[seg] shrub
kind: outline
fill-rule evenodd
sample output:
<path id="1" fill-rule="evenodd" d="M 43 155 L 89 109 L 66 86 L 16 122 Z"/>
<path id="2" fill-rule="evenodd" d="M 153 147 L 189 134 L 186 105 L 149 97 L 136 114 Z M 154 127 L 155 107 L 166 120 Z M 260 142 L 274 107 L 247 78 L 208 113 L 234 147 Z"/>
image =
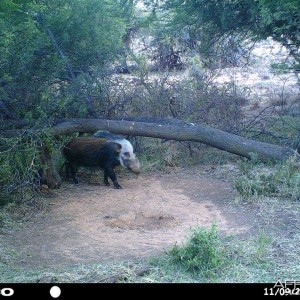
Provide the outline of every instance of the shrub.
<path id="1" fill-rule="evenodd" d="M 212 225 L 211 229 L 200 228 L 194 229 L 186 244 L 183 246 L 178 246 L 177 244 L 170 250 L 169 254 L 173 262 L 182 266 L 188 271 L 193 272 L 200 272 L 204 276 L 215 272 L 221 265 L 223 261 L 223 257 L 224 251 L 220 244 L 219 237 L 218 239 L 217 229 L 216 225 Z"/>
<path id="2" fill-rule="evenodd" d="M 38 183 L 38 171 L 41 167 L 41 144 L 47 145 L 47 149 L 54 150 L 52 143 L 51 136 L 45 131 L 24 130 L 21 135 L 9 138 L 4 137 L 0 137 L 0 163 L 1 167 L 0 172 L 0 206 L 15 201 L 19 203 L 24 203 L 30 200 L 35 200 L 39 194 Z"/>
<path id="3" fill-rule="evenodd" d="M 296 161 L 292 158 L 286 162 L 273 166 L 267 166 L 260 163 L 256 164 L 245 162 L 240 163 L 240 168 L 243 174 L 236 180 L 235 185 L 238 192 L 245 198 L 254 198 L 259 196 L 280 197 L 286 197 L 295 200 L 300 198 L 300 172 Z"/>

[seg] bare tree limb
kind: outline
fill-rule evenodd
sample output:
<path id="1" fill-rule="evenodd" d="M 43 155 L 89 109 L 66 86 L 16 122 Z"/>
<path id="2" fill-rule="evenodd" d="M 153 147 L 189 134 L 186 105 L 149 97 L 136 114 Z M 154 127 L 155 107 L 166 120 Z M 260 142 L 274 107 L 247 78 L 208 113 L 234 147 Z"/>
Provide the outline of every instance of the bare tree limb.
<path id="1" fill-rule="evenodd" d="M 258 159 L 263 161 L 276 160 L 282 161 L 294 156 L 300 161 L 300 157 L 295 150 L 277 145 L 268 143 L 261 142 L 249 139 L 217 129 L 199 124 L 187 123 L 180 125 L 173 125 L 158 123 L 151 123 L 128 121 L 107 120 L 97 119 L 74 119 L 59 124 L 53 127 L 53 135 L 61 135 L 75 132 L 84 133 L 93 133 L 99 130 L 107 130 L 113 133 L 168 139 L 172 139 L 178 141 L 191 141 L 203 143 L 208 145 L 243 157 L 252 158 L 255 154 Z"/>

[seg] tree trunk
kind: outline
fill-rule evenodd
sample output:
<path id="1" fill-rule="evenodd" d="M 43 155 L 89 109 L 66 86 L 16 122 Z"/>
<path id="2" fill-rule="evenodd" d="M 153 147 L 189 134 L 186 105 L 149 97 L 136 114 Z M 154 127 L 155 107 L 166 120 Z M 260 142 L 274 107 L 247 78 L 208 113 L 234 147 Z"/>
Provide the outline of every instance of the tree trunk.
<path id="1" fill-rule="evenodd" d="M 57 171 L 49 150 L 46 146 L 41 146 L 41 162 L 43 166 L 40 176 L 41 176 L 40 180 L 41 184 L 45 184 L 50 188 L 58 188 L 61 184 L 62 181 L 60 176 Z"/>
<path id="2" fill-rule="evenodd" d="M 57 125 L 53 127 L 53 134 L 56 135 L 66 134 L 74 132 L 87 133 L 93 133 L 99 130 L 107 130 L 113 133 L 169 139 L 180 141 L 193 141 L 202 143 L 243 157 L 252 158 L 254 154 L 260 161 L 279 160 L 285 160 L 294 155 L 300 160 L 300 156 L 293 149 L 272 144 L 257 141 L 249 139 L 236 135 L 225 132 L 221 130 L 198 124 L 188 123 L 184 123 L 180 126 L 158 123 L 151 123 L 128 121 L 105 120 L 95 119 L 74 119 Z"/>

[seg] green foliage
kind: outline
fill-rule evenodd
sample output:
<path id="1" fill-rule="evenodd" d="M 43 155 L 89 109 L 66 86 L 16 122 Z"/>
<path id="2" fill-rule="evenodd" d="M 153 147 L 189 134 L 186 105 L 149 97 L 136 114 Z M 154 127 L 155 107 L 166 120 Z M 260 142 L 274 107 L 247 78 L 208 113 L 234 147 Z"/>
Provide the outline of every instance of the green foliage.
<path id="1" fill-rule="evenodd" d="M 235 187 L 240 194 L 247 199 L 255 199 L 260 196 L 276 197 L 287 198 L 295 200 L 300 199 L 300 170 L 297 162 L 293 158 L 284 163 L 272 166 L 267 166 L 260 163 L 254 164 L 246 161 L 242 161 L 238 164 L 243 175 L 238 178 L 235 183 Z"/>
<path id="2" fill-rule="evenodd" d="M 273 73 L 278 74 L 287 74 L 292 72 L 296 70 L 299 71 L 300 69 L 300 63 L 285 61 L 284 62 L 276 63 L 272 63 L 271 66 Z"/>
<path id="3" fill-rule="evenodd" d="M 14 138 L 0 138 L 0 162 L 1 166 L 0 171 L 0 205 L 4 205 L 15 200 L 18 203 L 23 203 L 34 199 L 38 192 L 37 187 L 38 170 L 41 168 L 40 153 L 40 148 L 41 144 L 46 145 L 50 151 L 55 151 L 51 137 L 47 131 L 34 132 L 30 131 L 24 131 L 22 135 Z"/>
<path id="4" fill-rule="evenodd" d="M 284 115 L 282 116 L 276 116 L 272 117 L 267 120 L 266 121 L 266 128 L 273 132 L 279 136 L 284 137 L 293 141 L 297 140 L 297 137 L 299 133 L 300 129 L 300 117 L 298 116 L 294 116 Z M 293 109 L 291 109 L 291 112 L 293 112 Z M 294 108 L 297 110 L 297 107 Z M 271 140 L 271 142 L 275 142 L 273 141 Z"/>
<path id="5" fill-rule="evenodd" d="M 261 30 L 261 34 L 265 36 L 271 36 L 285 44 L 285 43 L 290 44 L 297 47 L 299 46 L 299 36 L 296 34 L 299 29 L 299 20 L 300 14 L 299 10 L 300 4 L 298 0 L 279 0 L 275 1 L 265 0 L 259 0 L 257 3 L 260 15 L 259 25 Z"/>
<path id="6" fill-rule="evenodd" d="M 300 58 L 299 54 L 300 40 L 299 34 L 300 26 L 299 20 L 300 16 L 300 2 L 297 0 L 276 0 L 272 1 L 268 0 L 223 0 L 217 1 L 195 0 L 190 1 L 176 0 L 167 0 L 162 6 L 162 10 L 165 10 L 165 21 L 171 29 L 171 31 L 177 30 L 177 35 L 181 32 L 188 32 L 189 37 L 198 42 L 198 48 L 201 54 L 212 59 L 216 58 L 218 54 L 223 48 L 228 46 L 228 41 L 233 41 L 232 46 L 239 46 L 240 42 L 250 38 L 257 40 L 271 37 L 285 46 L 290 50 L 290 54 L 299 62 Z"/>
<path id="7" fill-rule="evenodd" d="M 118 17 L 115 7 L 111 1 L 85 0 L 67 1 L 51 0 L 49 5 L 44 8 L 43 12 L 44 18 L 39 25 L 41 30 L 45 30 L 44 26 L 51 28 L 55 37 L 75 70 L 89 70 L 90 67 L 96 64 L 102 64 L 114 58 L 121 46 L 121 40 L 124 33 L 124 23 Z"/>
<path id="8" fill-rule="evenodd" d="M 224 250 L 221 246 L 217 231 L 216 225 L 212 225 L 211 229 L 198 228 L 192 231 L 191 235 L 184 246 L 180 246 L 176 245 L 171 249 L 169 253 L 171 260 L 175 263 L 180 265 L 188 271 L 195 273 L 200 273 L 204 276 L 215 273 L 221 267 L 224 257 Z"/>
<path id="9" fill-rule="evenodd" d="M 264 232 L 260 232 L 257 238 L 255 245 L 255 253 L 254 258 L 256 258 L 258 262 L 260 262 L 264 261 L 271 244 L 273 240 L 272 239 L 268 234 Z"/>
<path id="10" fill-rule="evenodd" d="M 139 153 L 139 158 L 143 167 L 143 171 L 166 171 L 167 167 L 173 167 L 177 166 L 180 162 L 180 155 L 179 157 L 180 152 L 178 148 L 178 144 L 169 142 L 162 143 L 159 139 L 145 138 L 141 138 L 140 141 L 140 146 L 139 146 L 142 150 L 140 154 Z M 183 155 L 187 154 L 181 151 Z"/>
<path id="11" fill-rule="evenodd" d="M 117 57 L 123 46 L 122 40 L 126 27 L 125 15 L 119 16 L 120 2 L 91 0 L 60 1 L 56 0 L 46 1 L 6 1 L 0 11 L 4 16 L 0 21 L 1 40 L 0 55 L 0 76 L 1 80 L 0 91 L 0 98 L 7 104 L 9 111 L 14 111 L 15 115 L 21 118 L 27 117 L 29 112 L 32 119 L 66 117 L 86 117 L 105 104 L 106 97 L 103 93 L 104 80 L 106 69 Z"/>

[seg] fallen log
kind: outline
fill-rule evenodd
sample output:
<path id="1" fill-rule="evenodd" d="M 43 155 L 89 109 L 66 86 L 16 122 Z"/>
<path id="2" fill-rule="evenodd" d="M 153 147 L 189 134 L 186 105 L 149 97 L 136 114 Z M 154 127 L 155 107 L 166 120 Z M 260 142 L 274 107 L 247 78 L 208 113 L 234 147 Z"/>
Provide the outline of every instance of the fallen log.
<path id="1" fill-rule="evenodd" d="M 99 130 L 107 130 L 113 133 L 167 139 L 179 141 L 191 141 L 203 143 L 216 148 L 244 157 L 252 159 L 254 155 L 261 161 L 268 161 L 272 160 L 283 161 L 293 156 L 300 161 L 300 157 L 296 150 L 290 148 L 268 143 L 252 140 L 246 138 L 204 125 L 184 122 L 182 125 L 174 125 L 158 123 L 151 123 L 120 120 L 86 119 L 73 119 L 60 123 L 53 127 L 53 132 L 54 136 L 67 134 L 75 132 L 84 133 L 93 133 Z"/>

